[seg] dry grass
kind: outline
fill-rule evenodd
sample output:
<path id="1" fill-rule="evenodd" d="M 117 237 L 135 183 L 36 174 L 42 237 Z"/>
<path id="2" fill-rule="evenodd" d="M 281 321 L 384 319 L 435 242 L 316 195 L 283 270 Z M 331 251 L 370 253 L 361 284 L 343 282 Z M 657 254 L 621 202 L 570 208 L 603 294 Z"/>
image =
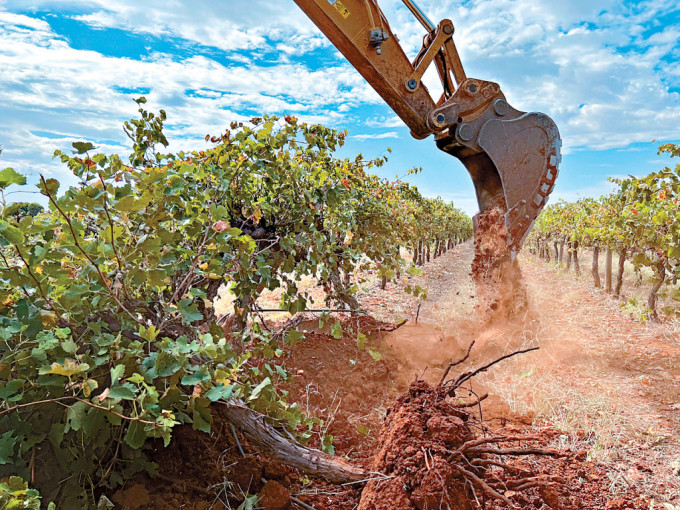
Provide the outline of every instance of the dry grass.
<path id="1" fill-rule="evenodd" d="M 501 397 L 515 414 L 532 417 L 535 427 L 553 427 L 562 433 L 556 438 L 554 446 L 577 451 L 586 451 L 590 460 L 604 465 L 609 469 L 610 487 L 613 494 L 627 485 L 635 484 L 644 494 L 670 501 L 680 498 L 680 477 L 675 466 L 680 464 L 680 451 L 676 437 L 671 437 L 671 432 L 660 429 L 654 409 L 649 404 L 631 399 L 622 400 L 621 389 L 598 383 L 597 377 L 578 381 L 557 367 L 551 368 L 542 360 L 537 363 L 538 355 L 513 358 L 480 381 Z M 642 471 L 636 466 L 643 466 L 651 471 Z"/>
<path id="2" fill-rule="evenodd" d="M 650 312 L 646 305 L 649 291 L 653 283 L 654 277 L 653 271 L 649 268 L 645 267 L 636 272 L 632 263 L 626 259 L 624 266 L 624 275 L 620 301 L 624 311 L 639 319 L 645 319 L 649 317 Z M 573 263 L 569 271 L 566 271 L 566 261 L 559 265 L 553 258 L 549 264 L 556 270 L 562 274 L 567 275 L 576 280 L 587 282 L 592 288 L 593 282 L 591 271 L 592 258 L 592 249 L 583 248 L 578 251 L 581 270 L 581 275 L 576 275 Z M 680 290 L 680 281 L 675 284 L 668 283 L 664 285 L 658 295 L 657 309 L 667 308 L 675 310 L 676 313 L 680 313 L 680 304 L 670 296 L 673 292 Z M 604 286 L 604 272 L 606 256 L 603 249 L 598 259 L 599 271 L 602 284 Z M 612 285 L 614 285 L 618 268 L 618 254 L 613 252 L 612 275 Z"/>

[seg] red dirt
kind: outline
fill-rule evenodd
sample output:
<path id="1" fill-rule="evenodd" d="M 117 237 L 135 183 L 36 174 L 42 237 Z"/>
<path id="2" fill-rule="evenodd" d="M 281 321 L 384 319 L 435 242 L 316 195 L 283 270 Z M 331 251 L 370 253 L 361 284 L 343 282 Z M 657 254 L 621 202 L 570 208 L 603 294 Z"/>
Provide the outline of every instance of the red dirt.
<path id="1" fill-rule="evenodd" d="M 547 430 L 537 436 L 527 436 L 528 427 L 496 426 L 492 432 L 464 409 L 454 407 L 455 400 L 421 380 L 414 382 L 388 413 L 371 469 L 391 478 L 370 481 L 362 493 L 359 510 L 432 510 L 446 508 L 465 510 L 479 508 L 479 501 L 490 500 L 484 508 L 508 508 L 508 504 L 500 499 L 489 498 L 470 477 L 470 473 L 492 485 L 519 508 L 550 508 L 566 510 L 578 510 L 584 508 L 609 508 L 607 493 L 603 486 L 608 471 L 587 461 L 585 452 L 562 451 L 559 457 L 543 456 L 498 457 L 469 450 L 464 454 L 457 452 L 466 441 L 499 435 L 518 435 L 528 438 L 519 442 L 520 446 L 544 449 L 556 434 L 555 430 Z M 622 509 L 648 509 L 648 502 L 633 488 L 621 495 Z M 474 459 L 501 461 L 510 467 L 503 469 L 493 465 L 487 468 L 476 465 Z M 505 441 L 491 445 L 498 448 L 518 446 L 518 442 Z M 522 489 L 522 485 L 529 485 L 538 480 L 538 486 Z M 473 492 L 473 482 L 477 490 Z"/>
<path id="2" fill-rule="evenodd" d="M 390 409 L 380 436 L 379 447 L 374 457 L 372 470 L 391 477 L 385 480 L 377 480 L 369 482 L 363 492 L 359 510 L 431 510 L 442 508 L 471 509 L 472 492 L 451 461 L 450 450 L 456 450 L 466 441 L 473 439 L 474 435 L 468 423 L 469 413 L 454 408 L 443 399 L 425 381 L 416 381 L 410 387 L 407 393 L 399 398 L 394 407 Z"/>
<path id="3" fill-rule="evenodd" d="M 377 321 L 367 316 L 342 320 L 345 337 L 337 339 L 319 329 L 317 320 L 304 322 L 297 328 L 305 333 L 306 338 L 292 349 L 284 365 L 293 378 L 284 388 L 290 392 L 291 400 L 299 403 L 310 415 L 322 418 L 329 434 L 333 435 L 336 454 L 344 455 L 365 465 L 369 462 L 374 447 L 377 434 L 382 425 L 383 414 L 379 409 L 394 399 L 398 389 L 406 389 L 397 381 L 394 359 L 387 353 L 381 352 L 383 359 L 375 361 L 366 350 L 360 350 L 357 345 L 357 332 L 367 336 L 367 347 L 381 346 L 378 350 L 382 352 L 382 330 L 394 328 L 391 324 Z"/>
<path id="4" fill-rule="evenodd" d="M 272 501 L 285 501 L 279 491 L 274 491 L 271 484 L 277 481 L 282 487 L 296 484 L 299 476 L 294 471 L 271 462 L 251 452 L 245 459 L 240 454 L 228 423 L 221 415 L 219 406 L 213 406 L 213 433 L 207 434 L 193 430 L 190 425 L 179 426 L 174 430 L 172 443 L 166 449 L 159 440 L 146 451 L 152 461 L 159 465 L 158 477 L 151 478 L 145 475 L 137 475 L 135 484 L 118 491 L 112 499 L 121 505 L 122 510 L 149 510 L 177 508 L 197 510 L 237 508 L 246 493 L 253 494 L 268 486 L 261 481 L 265 476 L 270 487 L 266 493 Z M 131 490 L 139 491 L 138 487 L 145 487 L 145 498 L 141 500 Z"/>
<path id="5" fill-rule="evenodd" d="M 586 454 L 581 452 L 563 459 L 541 458 L 539 462 L 534 459 L 523 459 L 510 462 L 515 468 L 527 470 L 537 477 L 553 476 L 560 479 L 561 483 L 556 485 L 530 489 L 525 491 L 509 490 L 504 493 L 521 508 L 545 508 L 544 503 L 549 509 L 570 510 L 593 509 L 626 510 L 648 510 L 650 501 L 634 489 L 629 489 L 613 500 L 605 487 L 610 479 L 606 468 L 584 461 Z M 509 508 L 501 501 L 492 501 L 486 508 L 497 510 Z M 506 480 L 503 475 L 499 475 L 499 479 Z"/>
<path id="6" fill-rule="evenodd" d="M 598 420 L 598 415 L 579 417 L 579 429 L 551 430 L 552 444 L 570 448 L 573 452 L 566 458 L 535 457 L 511 461 L 515 465 L 539 476 L 551 474 L 560 476 L 565 483 L 551 490 L 534 488 L 520 494 L 510 488 L 505 494 L 524 508 L 541 508 L 541 499 L 552 508 L 617 510 L 650 508 L 650 498 L 659 498 L 665 483 L 671 499 L 675 481 L 650 482 L 672 468 L 673 457 L 662 453 L 671 447 L 680 423 L 677 407 L 680 397 L 679 380 L 680 340 L 657 326 L 643 326 L 617 311 L 616 302 L 524 255 L 522 261 L 532 307 L 541 307 L 540 324 L 532 325 L 526 337 L 539 337 L 543 349 L 497 368 L 482 380 L 487 389 L 516 394 L 510 403 L 493 395 L 482 404 L 483 414 L 494 434 L 530 433 L 533 414 L 539 427 L 551 417 L 535 405 L 529 413 L 517 403 L 538 398 L 535 378 L 547 371 L 564 391 L 564 399 L 550 404 L 560 413 L 570 413 L 575 399 L 608 394 L 627 421 L 629 404 L 633 413 L 660 424 L 641 441 L 623 430 L 614 451 L 614 460 L 601 465 L 587 460 L 586 450 L 610 447 L 597 429 L 588 429 L 588 419 Z M 430 300 L 424 304 L 418 327 L 412 323 L 392 334 L 376 331 L 386 324 L 362 317 L 358 328 L 369 334 L 369 343 L 385 357 L 376 363 L 367 352 L 356 349 L 356 331 L 337 340 L 309 323 L 308 337 L 287 352 L 286 367 L 294 376 L 287 387 L 292 399 L 329 424 L 326 432 L 334 436 L 337 453 L 366 466 L 383 466 L 400 474 L 402 449 L 390 447 L 380 430 L 394 431 L 394 412 L 384 423 L 387 407 L 393 406 L 415 373 L 437 380 L 439 374 L 433 368 L 456 356 L 472 334 L 478 341 L 467 369 L 497 355 L 503 346 L 521 344 L 521 326 L 510 332 L 502 323 L 481 331 L 472 327 L 460 329 L 473 305 L 464 305 L 471 293 L 465 286 L 471 252 L 469 244 L 456 248 L 426 267 L 426 274 L 417 280 L 430 291 Z M 361 497 L 361 485 L 339 486 L 301 476 L 293 470 L 266 462 L 241 438 L 250 460 L 242 461 L 230 430 L 216 408 L 212 434 L 206 435 L 185 426 L 176 429 L 171 447 L 163 448 L 160 441 L 149 454 L 160 467 L 161 478 L 139 477 L 113 497 L 118 501 L 145 486 L 150 502 L 139 509 L 191 508 L 197 509 L 237 507 L 247 487 L 229 486 L 237 477 L 253 491 L 262 488 L 258 475 L 280 483 L 291 495 L 319 509 L 355 509 Z M 404 450 L 442 441 L 451 424 L 426 417 L 425 429 L 441 431 L 436 437 L 411 433 L 412 441 L 400 442 Z M 399 316 L 400 288 L 370 294 L 371 299 L 383 295 L 390 308 L 371 305 L 382 317 Z M 435 502 L 439 479 L 426 479 L 421 461 L 411 465 L 424 481 L 421 502 Z M 428 345 L 427 355 L 419 356 L 418 334 L 441 336 Z M 411 344 L 403 349 L 388 343 L 408 327 Z M 450 477 L 448 467 L 437 462 L 434 471 Z M 398 499 L 383 496 L 382 502 L 398 509 Z M 507 508 L 504 503 L 486 501 L 484 508 Z M 442 307 L 461 307 L 460 313 L 452 308 L 441 317 Z M 413 495 L 408 493 L 408 504 L 415 505 Z M 413 415 L 423 419 L 431 411 Z"/>

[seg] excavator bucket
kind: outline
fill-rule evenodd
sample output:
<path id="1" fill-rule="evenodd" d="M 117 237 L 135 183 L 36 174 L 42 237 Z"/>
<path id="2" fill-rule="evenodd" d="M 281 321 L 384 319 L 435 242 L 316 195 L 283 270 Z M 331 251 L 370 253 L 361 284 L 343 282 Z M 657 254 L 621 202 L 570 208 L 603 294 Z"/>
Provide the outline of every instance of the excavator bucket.
<path id="1" fill-rule="evenodd" d="M 509 255 L 514 258 L 553 189 L 558 171 L 561 143 L 557 127 L 549 117 L 540 113 L 525 113 L 512 108 L 507 102 L 497 83 L 467 77 L 453 40 L 454 28 L 452 21 L 445 19 L 435 26 L 413 0 L 401 0 L 427 31 L 421 50 L 413 62 L 408 58 L 375 0 L 294 0 L 406 124 L 414 137 L 421 139 L 433 134 L 440 149 L 455 156 L 463 162 L 473 179 L 481 213 L 496 207 L 504 214 Z M 436 102 L 421 80 L 431 63 L 435 65 L 443 86 L 443 94 Z"/>
<path id="2" fill-rule="evenodd" d="M 561 140 L 555 123 L 546 114 L 521 112 L 510 107 L 502 94 L 468 122 L 460 122 L 443 136 L 439 134 L 437 142 L 439 148 L 457 157 L 465 166 L 473 179 L 481 213 L 497 207 L 504 215 L 510 256 L 514 258 L 552 191 L 558 174 L 558 166 L 561 160 Z"/>

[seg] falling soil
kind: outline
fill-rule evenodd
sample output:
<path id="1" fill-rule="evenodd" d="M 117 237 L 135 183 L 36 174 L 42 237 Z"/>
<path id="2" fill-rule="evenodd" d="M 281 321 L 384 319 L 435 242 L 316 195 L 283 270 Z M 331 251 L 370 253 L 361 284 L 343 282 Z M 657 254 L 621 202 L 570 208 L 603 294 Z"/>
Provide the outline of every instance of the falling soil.
<path id="1" fill-rule="evenodd" d="M 526 288 L 523 281 L 521 270 L 516 259 L 512 258 L 507 243 L 507 234 L 504 215 L 500 209 L 492 208 L 479 213 L 476 218 L 477 222 L 474 239 L 475 251 L 471 274 L 476 286 L 477 302 L 476 307 L 480 323 L 489 323 L 517 318 L 527 314 L 528 308 Z"/>

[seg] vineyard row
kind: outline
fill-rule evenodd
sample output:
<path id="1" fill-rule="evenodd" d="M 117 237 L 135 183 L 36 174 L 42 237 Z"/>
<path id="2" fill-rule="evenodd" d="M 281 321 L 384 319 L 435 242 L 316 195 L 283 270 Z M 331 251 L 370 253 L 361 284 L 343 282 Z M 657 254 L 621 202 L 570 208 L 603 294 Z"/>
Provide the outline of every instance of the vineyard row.
<path id="1" fill-rule="evenodd" d="M 616 186 L 615 191 L 598 199 L 586 198 L 573 202 L 561 201 L 546 208 L 539 217 L 527 241 L 531 250 L 548 261 L 552 258 L 580 272 L 579 250 L 586 247 L 592 250 L 591 270 L 595 287 L 601 287 L 599 261 L 601 252 L 605 252 L 605 290 L 618 298 L 622 287 L 625 263 L 629 260 L 641 282 L 643 271 L 652 275 L 646 304 L 648 317 L 657 317 L 657 302 L 660 295 L 666 295 L 674 301 L 680 301 L 680 290 L 677 285 L 680 274 L 680 164 L 673 169 L 667 167 L 640 178 L 610 179 Z M 659 153 L 675 157 L 680 156 L 680 145 L 666 144 L 659 147 Z M 618 253 L 618 270 L 612 285 L 612 253 Z M 678 308 L 673 306 L 664 311 L 673 312 Z"/>
<path id="2" fill-rule="evenodd" d="M 257 118 L 246 124 L 235 123 L 219 137 L 207 137 L 209 149 L 175 154 L 161 152 L 169 145 L 162 131 L 166 115 L 147 112 L 140 97 L 139 118 L 125 123 L 125 131 L 135 148 L 129 159 L 98 153 L 89 142 L 74 143 L 74 154 L 55 153 L 80 182 L 64 191 L 57 180 L 41 176 L 37 187 L 49 205 L 49 211 L 2 202 L 0 221 L 0 476 L 21 476 L 65 508 L 91 507 L 99 490 L 115 488 L 140 470 L 153 470 L 142 450 L 148 438 L 161 438 L 168 445 L 174 426 L 185 422 L 204 432 L 211 431 L 211 403 L 246 406 L 275 420 L 303 443 L 311 442 L 331 453 L 334 442 L 316 418 L 308 417 L 277 386 L 289 377 L 282 365 L 284 349 L 304 336 L 293 328 L 271 333 L 257 317 L 257 298 L 265 289 L 282 291 L 280 308 L 293 314 L 307 310 L 312 298 L 297 286 L 303 277 L 313 277 L 325 288 L 328 302 L 355 309 L 358 286 L 348 277 L 359 269 L 377 269 L 384 282 L 407 268 L 398 253 L 401 246 L 414 251 L 416 265 L 472 235 L 472 219 L 441 199 L 424 198 L 417 189 L 402 181 L 387 181 L 367 172 L 387 160 L 338 159 L 333 152 L 343 144 L 346 133 L 298 122 L 296 118 Z M 233 312 L 228 318 L 217 317 L 212 303 L 223 285 L 233 298 Z M 0 171 L 0 190 L 27 184 L 24 176 L 10 168 Z M 368 339 L 356 331 L 357 349 L 368 349 Z"/>

